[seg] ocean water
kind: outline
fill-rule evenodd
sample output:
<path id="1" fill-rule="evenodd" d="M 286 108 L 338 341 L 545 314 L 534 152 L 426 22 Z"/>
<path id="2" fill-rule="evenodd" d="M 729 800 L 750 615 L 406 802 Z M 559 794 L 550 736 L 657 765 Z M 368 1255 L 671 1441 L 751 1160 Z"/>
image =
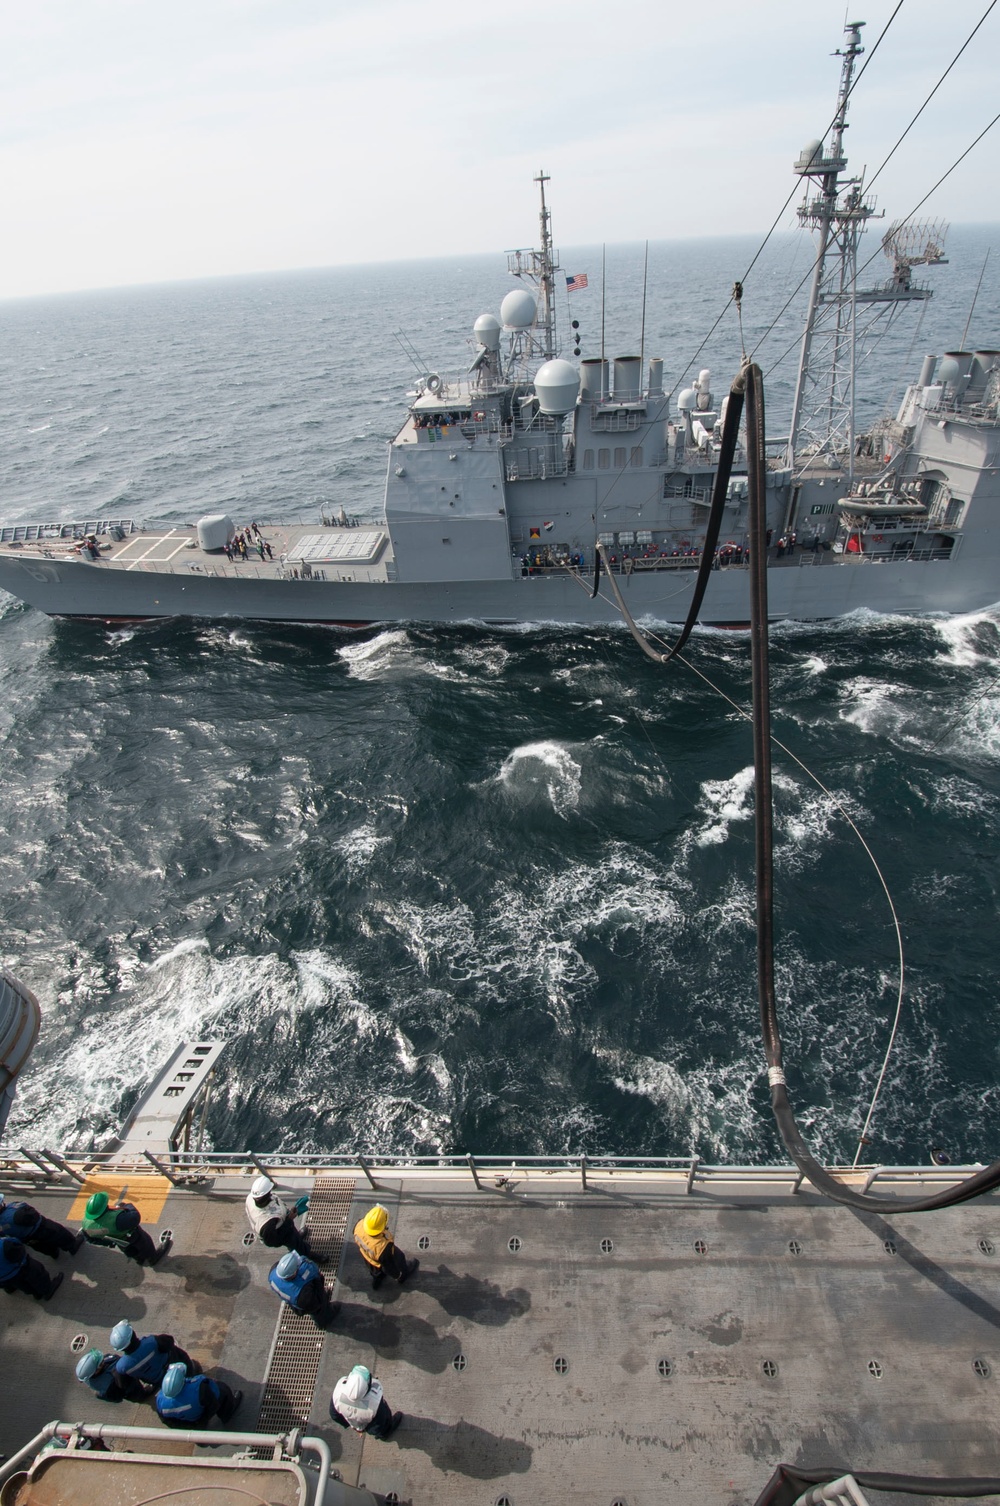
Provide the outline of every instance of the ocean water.
<path id="1" fill-rule="evenodd" d="M 9 1125 L 13 1144 L 103 1144 L 180 1037 L 227 1039 L 208 1131 L 218 1148 L 682 1155 L 737 1161 L 785 1159 L 770 1123 L 755 996 L 750 729 L 725 700 L 683 666 L 654 667 L 619 629 L 377 626 L 359 634 L 299 625 L 168 621 L 121 630 L 50 620 L 0 594 L 0 957 L 41 996 L 45 1026 Z M 879 858 L 903 923 L 907 963 L 903 1025 L 872 1132 L 871 1159 L 924 1160 L 931 1143 L 985 1161 L 1000 1152 L 997 852 L 1000 816 L 1000 609 L 958 619 L 855 616 L 830 625 L 781 627 L 772 640 L 775 730 L 835 794 L 833 800 L 776 757 L 778 988 L 792 1095 L 819 1153 L 852 1159 L 897 996 L 894 932 L 877 877 L 835 804 L 848 809 Z M 223 507 L 240 521 L 314 517 L 321 506 L 377 507 L 386 453 L 414 375 L 396 335 L 403 333 L 424 368 L 452 375 L 468 364 L 471 323 L 509 288 L 503 257 L 321 271 L 0 303 L 0 510 L 4 521 L 117 514 L 180 521 Z M 652 245 L 644 343 L 677 381 L 756 246 L 739 239 Z M 892 407 L 923 352 L 957 348 L 992 232 L 956 229 L 933 303 L 902 318 L 860 374 L 863 418 Z M 743 332 L 751 349 L 808 266 L 808 241 L 783 234 L 747 284 Z M 604 339 L 609 354 L 639 352 L 643 247 L 609 247 Z M 687 657 L 735 702 L 750 705 L 747 636 L 701 631 Z M 589 271 L 592 286 L 558 311 L 579 319 L 585 355 L 601 349 L 600 248 L 564 255 L 566 271 Z M 795 341 L 794 306 L 762 349 L 772 433 L 786 423 L 794 363 L 772 365 Z M 698 358 L 722 393 L 738 367 L 740 336 L 731 314 Z M 1000 345 L 1000 285 L 991 258 L 968 343 Z"/>

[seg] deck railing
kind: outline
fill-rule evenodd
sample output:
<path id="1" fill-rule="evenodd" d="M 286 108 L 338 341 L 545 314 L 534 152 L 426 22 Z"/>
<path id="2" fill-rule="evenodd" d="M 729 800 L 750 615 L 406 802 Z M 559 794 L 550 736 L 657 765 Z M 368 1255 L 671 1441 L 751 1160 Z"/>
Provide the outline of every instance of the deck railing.
<path id="1" fill-rule="evenodd" d="M 719 1165 L 702 1161 L 698 1156 L 626 1157 L 577 1154 L 550 1156 L 514 1156 L 489 1154 L 387 1155 L 374 1152 L 338 1153 L 306 1152 L 285 1148 L 269 1150 L 124 1153 L 120 1150 L 56 1152 L 48 1148 L 13 1148 L 0 1152 L 0 1174 L 8 1181 L 24 1177 L 49 1183 L 70 1181 L 80 1185 L 93 1177 L 121 1176 L 123 1181 L 146 1175 L 162 1175 L 175 1185 L 202 1184 L 217 1177 L 258 1174 L 309 1175 L 334 1172 L 364 1175 L 373 1189 L 378 1187 L 378 1177 L 410 1177 L 426 1173 L 447 1173 L 472 1180 L 477 1188 L 500 1187 L 526 1178 L 572 1180 L 587 1191 L 591 1180 L 602 1182 L 612 1177 L 667 1179 L 688 1194 L 723 1183 L 766 1184 L 777 1192 L 798 1194 L 804 1182 L 803 1174 L 791 1164 Z M 881 1165 L 830 1168 L 838 1180 L 867 1190 L 878 1181 L 900 1185 L 919 1183 L 951 1184 L 983 1168 L 976 1166 Z"/>

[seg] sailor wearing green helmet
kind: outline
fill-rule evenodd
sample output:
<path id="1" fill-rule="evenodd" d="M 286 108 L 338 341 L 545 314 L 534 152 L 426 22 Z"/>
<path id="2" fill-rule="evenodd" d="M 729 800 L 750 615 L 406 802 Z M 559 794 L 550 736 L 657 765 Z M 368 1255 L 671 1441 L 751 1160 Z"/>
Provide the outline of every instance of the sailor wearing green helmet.
<path id="1" fill-rule="evenodd" d="M 168 1235 L 158 1246 L 141 1226 L 139 1210 L 127 1201 L 110 1204 L 107 1192 L 99 1191 L 92 1194 L 87 1203 L 82 1228 L 83 1234 L 90 1243 L 113 1246 L 121 1249 L 128 1258 L 142 1265 L 155 1265 L 166 1255 L 172 1242 Z"/>

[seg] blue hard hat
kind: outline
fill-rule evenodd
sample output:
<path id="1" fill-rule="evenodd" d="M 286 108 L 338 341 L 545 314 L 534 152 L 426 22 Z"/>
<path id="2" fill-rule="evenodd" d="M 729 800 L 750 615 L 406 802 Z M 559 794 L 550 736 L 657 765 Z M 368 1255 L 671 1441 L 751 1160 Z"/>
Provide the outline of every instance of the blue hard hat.
<path id="1" fill-rule="evenodd" d="M 168 1398 L 176 1398 L 182 1390 L 187 1378 L 186 1366 L 181 1362 L 175 1362 L 167 1368 L 162 1381 L 161 1390 Z"/>
<path id="2" fill-rule="evenodd" d="M 296 1251 L 290 1251 L 277 1262 L 277 1273 L 281 1278 L 286 1279 L 294 1276 L 298 1271 L 302 1260 Z"/>
<path id="3" fill-rule="evenodd" d="M 125 1320 L 121 1320 L 112 1329 L 110 1335 L 110 1342 L 113 1349 L 120 1354 L 125 1352 L 134 1338 L 134 1331 L 131 1325 Z"/>
<path id="4" fill-rule="evenodd" d="M 78 1380 L 84 1383 L 96 1374 L 103 1357 L 102 1352 L 96 1348 L 92 1348 L 85 1353 L 77 1363 L 75 1372 Z"/>

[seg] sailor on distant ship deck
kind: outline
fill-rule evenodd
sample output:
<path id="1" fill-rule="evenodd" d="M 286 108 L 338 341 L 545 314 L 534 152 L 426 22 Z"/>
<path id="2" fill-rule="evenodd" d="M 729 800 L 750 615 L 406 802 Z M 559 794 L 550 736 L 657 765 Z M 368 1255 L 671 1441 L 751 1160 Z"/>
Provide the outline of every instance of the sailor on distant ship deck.
<path id="1" fill-rule="evenodd" d="M 303 1255 L 309 1255 L 309 1242 L 307 1234 L 300 1232 L 294 1221 L 296 1215 L 301 1214 L 308 1205 L 308 1198 L 299 1199 L 293 1210 L 276 1194 L 274 1181 L 263 1175 L 255 1180 L 247 1197 L 245 1205 L 251 1229 L 261 1243 L 270 1248 L 285 1247 Z"/>

